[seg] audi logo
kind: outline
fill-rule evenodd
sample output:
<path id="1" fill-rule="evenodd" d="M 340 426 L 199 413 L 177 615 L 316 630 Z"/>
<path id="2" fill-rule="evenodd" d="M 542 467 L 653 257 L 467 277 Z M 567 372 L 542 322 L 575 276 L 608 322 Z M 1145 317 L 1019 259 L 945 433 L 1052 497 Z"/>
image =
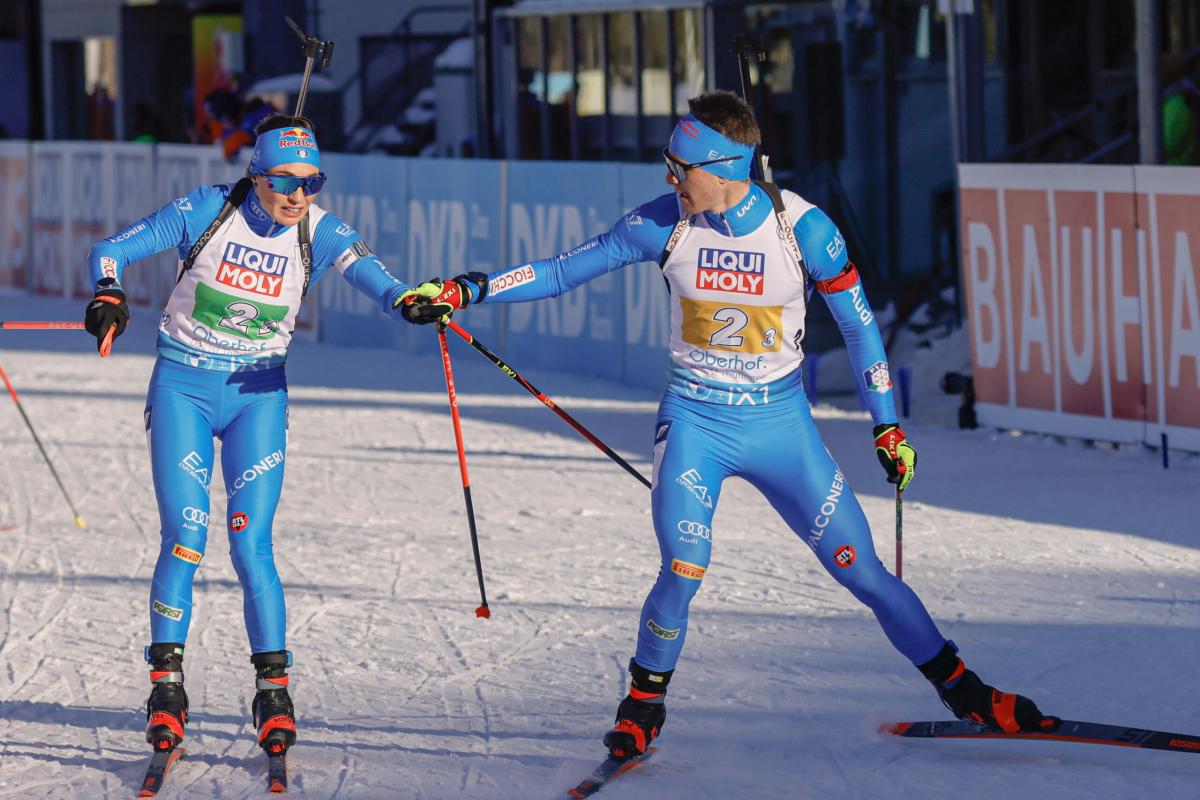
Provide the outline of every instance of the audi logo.
<path id="1" fill-rule="evenodd" d="M 209 513 L 190 506 L 184 508 L 182 512 L 182 516 L 185 521 L 200 525 L 207 527 L 209 520 Z"/>
<path id="2" fill-rule="evenodd" d="M 680 533 L 691 536 L 697 536 L 707 540 L 711 541 L 711 529 L 707 526 L 701 523 L 687 520 L 683 520 L 678 523 L 677 527 Z"/>

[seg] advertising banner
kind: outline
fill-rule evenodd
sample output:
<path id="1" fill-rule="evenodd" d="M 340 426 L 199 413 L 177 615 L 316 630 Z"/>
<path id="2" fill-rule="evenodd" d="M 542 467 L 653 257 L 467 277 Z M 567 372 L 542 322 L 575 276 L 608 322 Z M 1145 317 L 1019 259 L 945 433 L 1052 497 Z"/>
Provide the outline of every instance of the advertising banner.
<path id="1" fill-rule="evenodd" d="M 961 165 L 960 169 L 961 241 L 974 378 L 980 419 L 987 425 L 1120 442 L 1142 441 L 1158 446 L 1165 432 L 1172 448 L 1200 450 L 1200 309 L 1196 253 L 1200 247 L 1200 169 L 1143 167 L 1051 165 Z"/>

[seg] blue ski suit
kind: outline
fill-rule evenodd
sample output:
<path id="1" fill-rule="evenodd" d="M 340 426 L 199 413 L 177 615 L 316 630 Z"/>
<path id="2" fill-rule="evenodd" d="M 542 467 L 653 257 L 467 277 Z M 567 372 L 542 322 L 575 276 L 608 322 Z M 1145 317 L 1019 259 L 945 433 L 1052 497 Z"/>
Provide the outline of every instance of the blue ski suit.
<path id="1" fill-rule="evenodd" d="M 192 582 L 206 549 L 210 510 L 209 489 L 214 463 L 214 436 L 222 441 L 221 463 L 228 503 L 226 522 L 233 564 L 243 589 L 245 622 L 252 653 L 285 650 L 285 601 L 273 556 L 272 527 L 284 477 L 288 423 L 287 388 L 284 365 L 296 314 L 306 292 L 331 265 L 387 313 L 407 287 L 388 272 L 351 227 L 312 203 L 308 213 L 311 235 L 311 269 L 305 271 L 296 227 L 276 224 L 252 191 L 204 246 L 191 268 L 181 273 L 160 320 L 156 361 L 146 398 L 145 421 L 162 538 L 148 605 L 152 643 L 185 643 L 193 613 Z M 121 279 L 125 266 L 169 248 L 177 249 L 181 265 L 224 204 L 233 185 L 200 186 L 91 248 L 88 277 Z"/>
<path id="2" fill-rule="evenodd" d="M 796 534 L 808 544 L 828 573 L 873 611 L 892 645 L 917 666 L 935 657 L 946 642 L 913 590 L 885 569 L 876 554 L 863 511 L 816 429 L 799 370 L 806 301 L 815 287 L 827 303 L 845 339 L 856 376 L 860 374 L 875 424 L 896 422 L 887 362 L 878 328 L 840 233 L 825 213 L 790 192 L 782 192 L 795 246 L 793 259 L 780 243 L 788 238 L 767 191 L 752 182 L 748 196 L 733 210 L 685 217 L 673 192 L 633 210 L 607 232 L 564 254 L 471 277 L 481 288 L 473 302 L 520 302 L 559 295 L 587 281 L 633 263 L 659 260 L 672 296 L 672 323 L 668 380 L 654 430 L 652 514 L 662 560 L 658 579 L 644 602 L 638 632 L 636 662 L 653 673 L 674 669 L 686 637 L 689 605 L 708 569 L 713 539 L 712 521 L 725 477 L 740 476 L 759 489 Z"/>

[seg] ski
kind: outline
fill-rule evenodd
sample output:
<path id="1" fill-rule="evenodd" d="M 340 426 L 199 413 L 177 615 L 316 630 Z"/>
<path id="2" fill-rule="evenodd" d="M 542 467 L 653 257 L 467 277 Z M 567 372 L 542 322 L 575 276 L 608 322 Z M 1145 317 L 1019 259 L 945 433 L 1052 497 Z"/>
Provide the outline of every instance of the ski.
<path id="1" fill-rule="evenodd" d="M 185 753 L 184 747 L 176 747 L 170 750 L 161 750 L 154 753 L 145 774 L 138 797 L 153 797 L 158 794 L 171 768 Z"/>
<path id="2" fill-rule="evenodd" d="M 650 747 L 642 755 L 629 758 L 618 758 L 611 755 L 598 765 L 589 776 L 573 788 L 567 791 L 567 796 L 573 798 L 581 798 L 588 797 L 597 793 L 610 781 L 642 764 L 656 752 L 656 748 Z"/>
<path id="3" fill-rule="evenodd" d="M 968 738 L 1046 740 L 1096 744 L 1193 753 L 1200 754 L 1200 736 L 1074 720 L 1061 720 L 1055 729 L 1045 732 L 1028 732 L 1008 733 L 967 721 L 956 720 L 889 723 L 882 726 L 879 731 L 905 737 L 926 738 Z"/>
<path id="4" fill-rule="evenodd" d="M 268 754 L 268 790 L 272 793 L 286 793 L 288 785 L 286 752 L 277 754 Z"/>

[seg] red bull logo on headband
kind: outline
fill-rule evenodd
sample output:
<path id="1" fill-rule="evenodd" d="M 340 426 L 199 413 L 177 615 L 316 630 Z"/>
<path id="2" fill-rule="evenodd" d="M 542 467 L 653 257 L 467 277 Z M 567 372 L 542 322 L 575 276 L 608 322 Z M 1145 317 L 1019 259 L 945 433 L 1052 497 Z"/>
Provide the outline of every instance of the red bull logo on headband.
<path id="1" fill-rule="evenodd" d="M 309 129 L 297 126 L 292 128 L 264 131 L 257 139 L 251 162 L 251 169 L 263 172 L 284 164 L 301 162 L 320 167 L 319 147 L 314 133 Z"/>

